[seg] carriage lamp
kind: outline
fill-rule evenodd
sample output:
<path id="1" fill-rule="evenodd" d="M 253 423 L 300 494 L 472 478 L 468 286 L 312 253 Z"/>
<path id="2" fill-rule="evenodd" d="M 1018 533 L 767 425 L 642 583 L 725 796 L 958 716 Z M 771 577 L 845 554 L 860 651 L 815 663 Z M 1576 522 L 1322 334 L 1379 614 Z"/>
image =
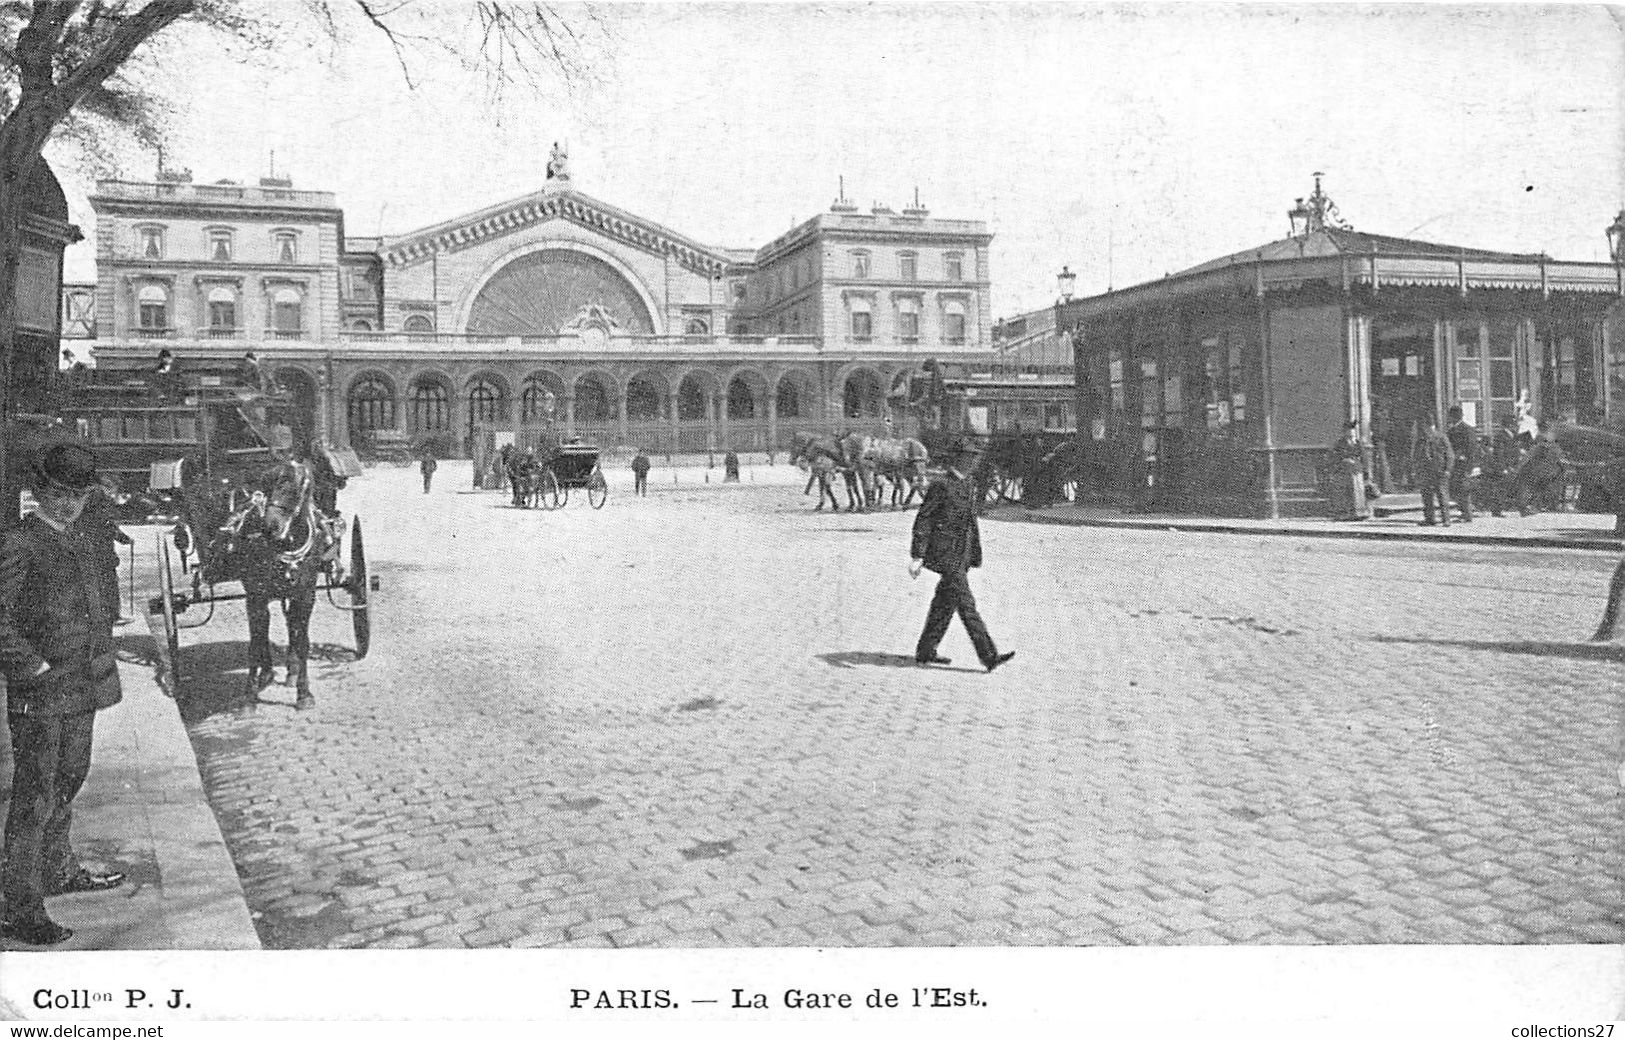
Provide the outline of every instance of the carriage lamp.
<path id="1" fill-rule="evenodd" d="M 1073 295 L 1076 281 L 1076 274 L 1070 271 L 1068 266 L 1064 265 L 1061 271 L 1057 276 L 1057 286 L 1060 299 L 1064 303 L 1069 302 Z"/>

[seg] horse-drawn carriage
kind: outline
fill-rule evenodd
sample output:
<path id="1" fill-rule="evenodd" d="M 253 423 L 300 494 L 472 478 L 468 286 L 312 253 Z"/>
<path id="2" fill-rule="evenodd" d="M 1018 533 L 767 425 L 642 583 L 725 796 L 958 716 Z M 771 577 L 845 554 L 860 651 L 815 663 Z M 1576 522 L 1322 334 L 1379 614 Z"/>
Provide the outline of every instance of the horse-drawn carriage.
<path id="1" fill-rule="evenodd" d="M 1074 501 L 1077 495 L 1079 479 L 1078 443 L 1075 430 L 999 431 L 990 433 L 932 430 L 921 435 L 933 457 L 946 457 L 945 448 L 954 440 L 962 438 L 976 443 L 982 450 L 980 462 L 972 476 L 981 490 L 983 502 L 989 506 L 1009 502 L 1036 508 L 1059 501 Z"/>
<path id="2" fill-rule="evenodd" d="M 547 445 L 520 463 L 515 472 L 516 479 L 523 481 L 515 499 L 525 506 L 552 510 L 567 505 L 571 488 L 585 491 L 589 504 L 595 509 L 602 508 L 608 497 L 608 483 L 600 464 L 600 452 L 596 446 L 570 440 L 561 444 Z"/>
<path id="3" fill-rule="evenodd" d="M 159 593 L 148 601 L 149 615 L 162 620 L 161 672 L 171 694 L 180 693 L 179 631 L 208 624 L 218 602 L 245 600 L 250 623 L 249 697 L 270 684 L 272 665 L 269 638 L 269 603 L 281 600 L 288 631 L 288 683 L 297 687 L 299 707 L 311 704 L 307 671 L 309 623 L 317 592 L 324 592 L 334 606 L 350 613 L 357 660 L 366 656 L 370 646 L 369 597 L 380 585 L 368 572 L 360 518 L 352 519 L 346 567 L 343 522 L 336 509 L 336 489 L 363 469 L 352 453 L 321 450 L 299 460 L 289 454 L 291 435 L 287 427 L 259 424 L 245 413 L 245 428 L 237 433 L 238 445 L 219 454 L 194 454 L 155 467 L 154 484 L 171 491 L 178 506 L 177 524 L 157 537 Z M 201 621 L 184 625 L 180 617 L 194 607 L 207 608 Z M 221 585 L 240 584 L 242 592 L 221 591 Z M 334 599 L 334 592 L 344 592 L 345 602 Z"/>

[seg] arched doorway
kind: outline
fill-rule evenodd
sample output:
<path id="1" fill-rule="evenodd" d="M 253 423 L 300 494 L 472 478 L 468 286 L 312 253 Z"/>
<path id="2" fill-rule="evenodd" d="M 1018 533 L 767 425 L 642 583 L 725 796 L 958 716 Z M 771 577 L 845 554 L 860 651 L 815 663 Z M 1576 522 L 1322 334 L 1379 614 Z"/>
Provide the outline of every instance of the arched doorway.
<path id="1" fill-rule="evenodd" d="M 364 373 L 352 384 L 347 397 L 347 425 L 350 443 L 354 446 L 365 446 L 371 443 L 376 431 L 394 431 L 396 424 L 396 399 L 393 385 L 380 373 Z"/>

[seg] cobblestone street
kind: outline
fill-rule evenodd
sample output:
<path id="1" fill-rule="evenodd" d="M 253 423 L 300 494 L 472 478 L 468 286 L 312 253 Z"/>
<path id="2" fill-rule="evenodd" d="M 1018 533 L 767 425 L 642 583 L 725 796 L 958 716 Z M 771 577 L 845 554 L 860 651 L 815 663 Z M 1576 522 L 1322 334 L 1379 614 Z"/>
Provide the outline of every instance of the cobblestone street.
<path id="1" fill-rule="evenodd" d="M 251 717 L 229 710 L 245 668 L 246 625 L 236 605 L 182 638 L 189 727 L 208 789 L 266 947 L 1052 945 L 1623 942 L 1621 796 L 1616 779 L 1625 656 L 1580 643 L 1596 625 L 1613 554 L 1104 530 L 983 520 L 987 565 L 973 576 L 980 606 L 1011 665 L 984 675 L 957 621 L 943 647 L 954 666 L 920 670 L 908 662 L 934 583 L 906 575 L 909 513 L 815 514 L 793 470 L 756 470 L 742 486 L 679 485 L 657 467 L 647 499 L 632 499 L 618 471 L 604 510 L 514 511 L 501 493 L 469 493 L 467 464 L 448 463 L 426 497 L 413 469 L 374 469 L 343 493 L 344 508 L 363 517 L 371 569 L 382 578 L 369 658 L 350 660 L 347 617 L 317 605 L 316 711 L 297 715 L 283 686 Z"/>

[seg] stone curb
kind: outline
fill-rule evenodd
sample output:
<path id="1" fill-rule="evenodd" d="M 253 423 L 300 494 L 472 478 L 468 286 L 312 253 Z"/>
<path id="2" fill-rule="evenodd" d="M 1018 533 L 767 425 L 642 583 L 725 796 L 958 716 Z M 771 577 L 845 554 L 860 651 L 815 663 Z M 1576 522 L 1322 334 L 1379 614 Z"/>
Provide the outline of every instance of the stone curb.
<path id="1" fill-rule="evenodd" d="M 1615 538 L 1582 539 L 1537 535 L 1460 535 L 1421 531 L 1411 532 L 1387 530 L 1319 529 L 1280 526 L 1256 527 L 1209 521 L 1158 521 L 1087 517 L 1068 517 L 1025 510 L 1022 515 L 989 515 L 989 519 L 996 519 L 1065 526 L 1077 526 L 1149 531 L 1342 539 L 1346 540 L 1403 541 L 1441 545 L 1462 544 L 1508 547 L 1577 549 L 1616 552 L 1625 551 L 1625 541 Z"/>

